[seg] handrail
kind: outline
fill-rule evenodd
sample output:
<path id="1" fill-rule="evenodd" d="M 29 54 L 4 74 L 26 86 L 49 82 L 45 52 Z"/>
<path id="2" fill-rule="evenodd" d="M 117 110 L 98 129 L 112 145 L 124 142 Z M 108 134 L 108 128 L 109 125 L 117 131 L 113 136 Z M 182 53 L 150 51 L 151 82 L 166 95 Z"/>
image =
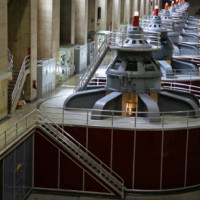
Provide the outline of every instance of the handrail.
<path id="1" fill-rule="evenodd" d="M 113 183 L 119 187 L 118 189 L 123 196 L 124 190 L 124 181 L 120 176 L 104 163 L 97 157 L 91 152 L 76 140 L 69 134 L 59 126 L 49 119 L 43 113 L 38 110 L 39 117 L 40 119 L 38 122 L 38 123 L 43 125 L 49 129 L 55 134 L 56 134 L 55 138 L 62 140 L 65 142 L 72 148 L 82 156 L 84 157 L 97 168 L 101 173 L 102 176 L 102 172 L 106 177 L 109 177 L 113 182 Z"/>
<path id="2" fill-rule="evenodd" d="M 173 82 L 161 82 L 162 87 L 164 88 L 177 89 L 190 92 L 194 94 L 196 97 L 200 99 L 200 87 L 192 85 L 185 84 L 181 83 Z"/>
<path id="3" fill-rule="evenodd" d="M 21 81 L 24 75 L 26 68 L 30 66 L 30 55 L 29 55 L 25 57 L 22 64 L 21 68 L 19 72 L 18 77 L 13 90 L 12 95 L 12 103 L 13 103 L 15 99 L 20 86 Z"/>
<path id="4" fill-rule="evenodd" d="M 108 43 L 108 38 L 107 34 L 104 40 L 99 48 L 97 52 L 93 58 L 92 62 L 90 64 L 87 68 L 83 75 L 80 77 L 80 81 L 78 85 L 76 86 L 74 90 L 77 91 L 83 88 L 87 82 L 88 82 L 91 77 L 91 73 L 92 75 L 95 69 L 95 66 L 101 58 L 105 51 L 106 51 Z"/>
<path id="5" fill-rule="evenodd" d="M 177 78 L 177 76 L 182 77 L 183 77 L 185 76 L 190 78 L 187 80 L 192 80 L 192 78 L 195 78 L 200 76 L 200 71 L 195 70 L 191 69 L 171 69 L 173 70 L 169 72 L 170 74 L 170 78 Z M 99 76 L 95 77 L 95 76 L 90 80 L 88 84 L 90 87 L 95 86 L 93 87 L 98 86 L 105 86 L 106 84 L 106 80 L 107 82 L 106 74 L 105 76 L 97 77 Z M 163 73 L 162 77 L 165 78 L 168 72 L 164 70 L 163 69 Z"/>
<path id="6" fill-rule="evenodd" d="M 8 63 L 8 71 L 11 72 L 12 72 L 13 68 L 13 56 L 10 51 L 11 50 L 7 49 Z"/>
<path id="7" fill-rule="evenodd" d="M 37 117 L 37 110 L 35 110 L 31 111 L 31 112 L 24 116 L 19 120 L 12 125 L 8 127 L 5 131 L 0 132 L 0 151 L 1 151 L 8 148 L 9 145 L 13 143 L 24 135 L 26 131 L 35 126 L 36 119 L 31 119 Z M 30 119 L 32 120 L 27 120 Z"/>
<path id="8" fill-rule="evenodd" d="M 92 77 L 95 71 L 98 66 L 97 66 L 103 57 L 106 52 L 108 48 L 108 46 L 111 48 L 126 48 L 126 41 L 125 39 L 129 37 L 133 37 L 135 39 L 133 40 L 140 41 L 137 43 L 140 43 L 142 41 L 141 47 L 140 48 L 144 47 L 145 50 L 146 46 L 146 43 L 143 39 L 145 35 L 143 34 L 131 34 L 126 32 L 118 31 L 114 31 L 107 34 L 106 33 L 105 38 L 104 40 L 101 44 L 92 61 L 83 74 L 80 78 L 79 84 L 75 87 L 74 91 L 78 91 L 85 88 Z M 147 38 L 153 38 L 153 42 L 157 43 L 155 44 L 154 44 L 153 48 L 159 48 L 160 46 L 160 33 L 154 32 L 148 32 L 146 33 L 145 33 Z"/>
<path id="9" fill-rule="evenodd" d="M 136 41 L 142 41 L 145 49 L 146 47 L 146 42 L 145 44 L 144 39 L 149 39 L 146 41 L 150 44 L 151 44 L 151 40 L 152 38 L 154 43 L 155 42 L 154 48 L 159 48 L 160 44 L 160 33 L 158 32 L 151 31 L 147 31 L 143 33 L 134 34 L 126 32 L 120 31 L 114 31 L 110 33 L 108 38 L 109 46 L 112 47 L 119 47 L 121 48 L 126 47 L 126 39 L 128 38 L 132 38 Z"/>
<path id="10" fill-rule="evenodd" d="M 145 129 L 152 130 L 163 130 L 163 131 L 171 129 L 176 129 L 194 127 L 199 126 L 199 122 L 200 116 L 195 115 L 195 113 L 199 113 L 200 110 L 175 111 L 163 112 L 159 112 L 160 114 L 161 122 L 151 123 L 149 121 L 154 119 L 154 112 L 148 112 L 132 111 L 131 113 L 128 111 L 123 111 L 105 110 L 101 114 L 101 110 L 73 108 L 68 108 L 66 111 L 65 108 L 56 107 L 43 107 L 39 110 L 49 118 L 53 121 L 61 126 L 76 125 L 80 126 L 80 125 L 93 127 L 114 128 L 114 129 L 119 128 L 123 128 L 131 130 L 141 130 Z M 95 120 L 91 119 L 92 111 L 96 111 L 96 113 L 100 113 L 100 115 L 103 119 L 105 116 L 105 120 Z M 95 115 L 98 116 L 98 114 Z"/>

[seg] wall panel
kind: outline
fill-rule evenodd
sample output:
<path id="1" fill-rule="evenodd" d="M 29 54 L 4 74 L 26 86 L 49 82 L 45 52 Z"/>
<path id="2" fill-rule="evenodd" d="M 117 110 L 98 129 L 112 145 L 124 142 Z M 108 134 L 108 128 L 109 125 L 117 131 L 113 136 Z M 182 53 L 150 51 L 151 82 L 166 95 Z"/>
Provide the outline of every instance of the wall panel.
<path id="1" fill-rule="evenodd" d="M 118 130 L 114 130 L 113 137 L 113 160 L 112 162 L 113 170 L 119 174 L 123 178 L 125 182 L 125 186 L 128 188 L 131 188 L 132 186 L 133 165 L 133 154 L 134 136 L 134 132 L 132 131 L 128 131 L 122 130 L 124 131 Z"/>
<path id="2" fill-rule="evenodd" d="M 136 145 L 135 166 L 135 177 L 134 188 L 139 189 L 143 188 L 144 189 L 159 189 L 160 185 L 160 175 L 161 155 L 161 132 L 145 131 L 137 131 L 136 140 Z"/>
<path id="3" fill-rule="evenodd" d="M 187 134 L 186 130 L 178 130 L 174 131 L 165 131 L 164 142 L 163 165 L 163 182 L 162 186 L 164 189 L 173 188 L 180 188 L 184 186 L 185 165 L 186 153 L 186 138 Z"/>

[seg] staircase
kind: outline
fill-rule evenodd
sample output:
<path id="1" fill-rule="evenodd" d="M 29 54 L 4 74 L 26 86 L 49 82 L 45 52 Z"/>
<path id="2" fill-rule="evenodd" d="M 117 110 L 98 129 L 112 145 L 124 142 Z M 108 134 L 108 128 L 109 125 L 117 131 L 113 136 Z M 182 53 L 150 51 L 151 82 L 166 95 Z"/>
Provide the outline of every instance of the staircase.
<path id="1" fill-rule="evenodd" d="M 93 76 L 98 67 L 102 61 L 107 52 L 109 48 L 108 47 L 108 35 L 106 35 L 106 36 L 100 47 L 94 57 L 91 63 L 87 68 L 83 75 L 80 77 L 80 81 L 78 85 L 76 86 L 75 91 L 80 91 L 86 88 L 87 86 L 87 85 Z"/>
<path id="2" fill-rule="evenodd" d="M 118 196 L 123 199 L 124 197 L 125 188 L 123 179 L 116 174 L 112 169 L 107 166 L 93 154 L 89 151 L 66 132 L 57 125 L 51 121 L 45 116 L 41 113 L 37 116 L 39 117 L 38 123 L 40 128 L 47 134 L 56 141 L 72 155 L 75 159 L 79 161 L 84 168 L 92 175 L 102 182 L 103 186 L 107 188 L 110 192 L 111 191 Z"/>
<path id="3" fill-rule="evenodd" d="M 8 89 L 8 108 L 10 113 L 13 113 L 15 110 L 18 102 L 21 95 L 22 90 L 26 79 L 27 74 L 31 73 L 30 72 L 30 67 L 29 69 L 30 63 L 30 56 L 26 56 L 24 59 L 20 70 L 14 69 L 12 71 L 13 80 L 9 82 Z"/>

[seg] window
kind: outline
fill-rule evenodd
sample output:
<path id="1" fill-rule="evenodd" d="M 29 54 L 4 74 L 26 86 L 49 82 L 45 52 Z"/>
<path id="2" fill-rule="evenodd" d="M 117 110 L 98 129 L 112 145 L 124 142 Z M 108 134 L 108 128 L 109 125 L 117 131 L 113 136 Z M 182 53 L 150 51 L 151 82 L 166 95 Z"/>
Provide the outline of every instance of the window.
<path id="1" fill-rule="evenodd" d="M 132 44 L 136 44 L 136 40 L 132 40 Z"/>
<path id="2" fill-rule="evenodd" d="M 129 71 L 138 71 L 137 65 L 137 61 L 136 60 L 134 61 L 128 61 L 126 67 L 126 69 L 124 70 Z"/>
<path id="3" fill-rule="evenodd" d="M 144 63 L 145 71 L 155 71 L 153 63 L 150 61 L 145 61 Z"/>
<path id="4" fill-rule="evenodd" d="M 115 70 L 117 70 L 121 64 L 121 60 L 116 60 L 112 68 Z"/>

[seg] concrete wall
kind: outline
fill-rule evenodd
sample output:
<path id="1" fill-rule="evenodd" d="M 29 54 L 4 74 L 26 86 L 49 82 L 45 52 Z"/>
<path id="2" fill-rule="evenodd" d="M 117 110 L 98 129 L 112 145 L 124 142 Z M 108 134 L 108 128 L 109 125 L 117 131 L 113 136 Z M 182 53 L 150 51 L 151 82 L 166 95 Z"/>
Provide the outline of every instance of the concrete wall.
<path id="1" fill-rule="evenodd" d="M 10 50 L 13 55 L 14 67 L 12 68 L 20 70 L 24 59 L 27 55 L 31 55 L 30 69 L 30 73 L 27 77 L 25 84 L 24 90 L 25 94 L 25 100 L 30 101 L 36 98 L 36 93 L 35 89 L 33 89 L 32 85 L 32 81 L 36 78 L 36 74 L 37 52 L 37 1 L 33 0 L 12 0 L 14 1 L 9 1 L 8 6 L 8 46 Z"/>
<path id="2" fill-rule="evenodd" d="M 7 35 L 7 2 L 4 0 L 0 0 L 0 25 L 1 29 L 0 34 L 0 70 L 3 71 L 7 71 L 8 64 L 7 59 L 7 44 L 8 40 Z"/>
<path id="3" fill-rule="evenodd" d="M 8 100 L 7 93 L 8 82 L 7 84 L 8 81 L 6 80 L 2 80 L 4 81 L 0 81 L 0 103 L 1 101 L 0 106 L 0 120 L 6 117 L 8 113 L 7 106 L 8 108 L 7 104 Z"/>
<path id="4" fill-rule="evenodd" d="M 8 46 L 10 50 L 14 57 L 14 68 L 21 68 L 21 67 L 24 57 L 28 55 L 30 51 L 30 38 L 31 34 L 30 29 L 30 0 L 13 0 L 8 3 Z"/>

